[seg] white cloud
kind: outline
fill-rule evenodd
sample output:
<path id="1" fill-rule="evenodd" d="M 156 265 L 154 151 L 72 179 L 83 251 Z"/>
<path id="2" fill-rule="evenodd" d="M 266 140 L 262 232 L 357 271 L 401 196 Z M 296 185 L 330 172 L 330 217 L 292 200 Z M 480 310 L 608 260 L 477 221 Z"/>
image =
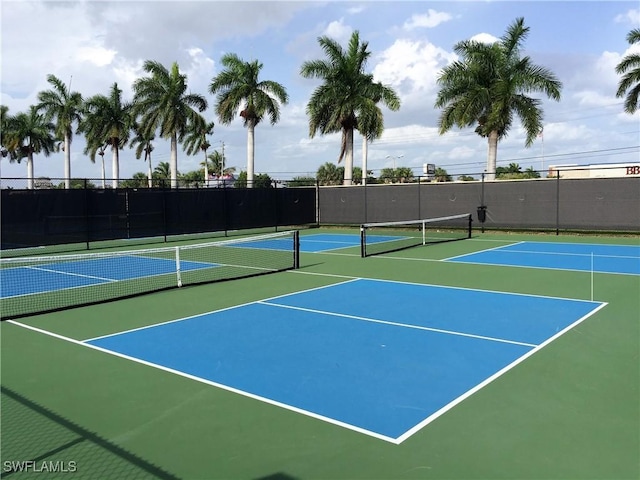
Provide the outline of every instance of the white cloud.
<path id="1" fill-rule="evenodd" d="M 471 37 L 470 40 L 479 42 L 487 44 L 491 44 L 496 42 L 500 39 L 490 34 L 486 33 L 480 33 Z"/>
<path id="2" fill-rule="evenodd" d="M 625 14 L 621 14 L 615 17 L 615 21 L 619 23 L 624 23 L 629 24 L 637 28 L 640 24 L 640 9 L 629 9 Z"/>
<path id="3" fill-rule="evenodd" d="M 87 46 L 85 47 L 80 47 L 76 54 L 76 59 L 80 61 L 87 62 L 99 67 L 103 67 L 112 63 L 117 52 L 114 50 L 107 49 L 101 46 Z"/>
<path id="4" fill-rule="evenodd" d="M 416 14 L 412 16 L 410 20 L 406 21 L 403 26 L 404 29 L 409 31 L 418 28 L 433 28 L 454 18 L 449 13 L 443 12 L 439 12 L 430 8 L 426 14 Z"/>
<path id="5" fill-rule="evenodd" d="M 437 76 L 442 68 L 456 58 L 455 54 L 449 52 L 426 41 L 413 41 L 405 39 L 398 39 L 378 56 L 379 61 L 373 70 L 375 79 L 396 89 L 404 103 L 407 98 L 417 94 L 424 98 L 425 94 L 431 94 L 435 91 Z"/>
<path id="6" fill-rule="evenodd" d="M 348 41 L 353 31 L 352 27 L 344 24 L 344 19 L 339 20 L 330 22 L 325 29 L 322 35 L 327 36 L 341 44 L 343 44 Z"/>

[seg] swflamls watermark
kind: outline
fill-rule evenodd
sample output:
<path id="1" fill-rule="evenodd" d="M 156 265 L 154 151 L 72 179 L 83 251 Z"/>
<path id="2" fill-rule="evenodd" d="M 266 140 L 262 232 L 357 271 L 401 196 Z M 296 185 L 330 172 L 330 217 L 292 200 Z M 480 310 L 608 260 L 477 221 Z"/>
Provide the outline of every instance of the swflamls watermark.
<path id="1" fill-rule="evenodd" d="M 73 473 L 77 471 L 77 463 L 74 461 L 35 461 L 31 460 L 23 461 L 18 461 L 8 460 L 3 462 L 2 469 L 4 473 L 24 472 L 35 473 Z"/>

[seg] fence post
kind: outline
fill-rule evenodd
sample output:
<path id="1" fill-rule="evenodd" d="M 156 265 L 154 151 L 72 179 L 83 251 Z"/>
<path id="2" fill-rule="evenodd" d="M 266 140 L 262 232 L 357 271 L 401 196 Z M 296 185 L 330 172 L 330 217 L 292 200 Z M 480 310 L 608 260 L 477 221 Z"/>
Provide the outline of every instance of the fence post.
<path id="1" fill-rule="evenodd" d="M 560 196 L 559 198 L 560 190 L 560 173 L 558 169 L 556 172 L 556 234 L 558 237 L 559 233 L 559 227 L 560 223 L 559 219 L 560 211 Z"/>

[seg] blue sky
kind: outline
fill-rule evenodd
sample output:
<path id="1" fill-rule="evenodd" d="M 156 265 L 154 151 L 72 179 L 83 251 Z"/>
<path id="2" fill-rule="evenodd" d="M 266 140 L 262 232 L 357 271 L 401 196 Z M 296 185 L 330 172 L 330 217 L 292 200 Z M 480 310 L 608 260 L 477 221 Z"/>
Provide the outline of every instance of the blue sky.
<path id="1" fill-rule="evenodd" d="M 453 175 L 482 173 L 486 162 L 486 142 L 471 131 L 455 129 L 441 137 L 436 130 L 439 111 L 432 108 L 437 92 L 436 78 L 441 69 L 455 59 L 454 43 L 469 38 L 487 39 L 500 37 L 517 17 L 523 17 L 530 30 L 522 54 L 553 71 L 563 83 L 562 100 L 557 103 L 542 97 L 545 116 L 544 137 L 527 149 L 518 122 L 498 147 L 498 166 L 516 162 L 524 168 L 546 169 L 551 164 L 580 164 L 637 162 L 640 156 L 640 116 L 622 113 L 622 100 L 615 97 L 618 79 L 613 68 L 631 50 L 625 38 L 630 29 L 640 27 L 640 8 L 637 1 L 451 1 L 445 2 L 411 1 L 326 2 L 214 1 L 89 1 L 62 2 L 2 0 L 1 7 L 1 101 L 14 114 L 36 103 L 37 92 L 48 88 L 45 77 L 51 72 L 87 97 L 99 93 L 106 94 L 112 82 L 118 82 L 126 99 L 132 99 L 131 82 L 142 75 L 142 61 L 152 58 L 168 66 L 175 60 L 188 77 L 191 90 L 205 95 L 211 104 L 205 115 L 217 124 L 210 143 L 219 151 L 224 141 L 227 164 L 242 170 L 246 168 L 246 132 L 240 119 L 223 126 L 213 114 L 214 98 L 206 92 L 212 77 L 219 73 L 221 55 L 231 51 L 246 60 L 257 59 L 263 63 L 262 78 L 278 81 L 286 87 L 291 101 L 283 107 L 281 121 L 273 127 L 265 122 L 256 128 L 255 170 L 277 179 L 314 175 L 320 165 L 338 160 L 340 135 L 309 138 L 305 106 L 317 82 L 299 77 L 302 62 L 323 57 L 316 38 L 326 34 L 344 45 L 355 29 L 373 52 L 367 69 L 379 80 L 395 89 L 403 102 L 399 112 L 385 112 L 385 135 L 369 145 L 368 167 L 376 173 L 394 163 L 422 172 L 423 163 L 434 163 Z M 84 139 L 77 135 L 72 146 L 72 177 L 100 178 L 100 167 L 83 155 Z M 35 176 L 63 177 L 62 153 L 35 157 Z M 147 169 L 128 148 L 120 156 L 120 177 L 125 178 Z M 3 177 L 26 177 L 26 164 L 12 164 L 3 159 L 0 172 Z M 189 157 L 180 149 L 178 163 L 181 173 L 197 169 L 202 156 Z M 168 143 L 158 140 L 152 162 L 169 161 Z M 362 165 L 362 140 L 356 135 L 354 165 Z M 108 178 L 110 174 L 110 157 L 106 156 Z"/>

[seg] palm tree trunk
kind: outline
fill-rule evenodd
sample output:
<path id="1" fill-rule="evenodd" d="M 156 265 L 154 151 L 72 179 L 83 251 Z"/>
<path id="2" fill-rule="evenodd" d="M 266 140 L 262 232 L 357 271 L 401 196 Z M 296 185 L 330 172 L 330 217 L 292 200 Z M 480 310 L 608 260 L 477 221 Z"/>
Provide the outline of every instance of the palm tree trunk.
<path id="1" fill-rule="evenodd" d="M 178 133 L 174 132 L 171 137 L 171 142 L 170 165 L 171 188 L 178 188 L 177 173 L 177 134 Z"/>
<path id="2" fill-rule="evenodd" d="M 363 186 L 366 185 L 367 171 L 368 149 L 368 141 L 366 136 L 363 136 L 363 145 L 362 150 L 363 154 L 362 165 L 362 179 L 361 181 Z"/>
<path id="3" fill-rule="evenodd" d="M 485 180 L 490 181 L 495 180 L 496 165 L 497 155 L 498 135 L 498 131 L 493 131 L 489 133 L 488 142 L 488 149 L 487 164 L 486 171 Z"/>
<path id="4" fill-rule="evenodd" d="M 106 177 L 104 159 L 104 151 L 101 150 L 101 170 L 102 188 L 105 189 L 106 187 Z"/>
<path id="5" fill-rule="evenodd" d="M 204 151 L 204 183 L 205 187 L 208 187 L 209 183 L 209 174 L 208 167 L 207 152 L 205 148 Z"/>
<path id="6" fill-rule="evenodd" d="M 254 142 L 255 122 L 252 118 L 248 123 L 247 155 L 247 187 L 252 189 L 254 181 Z"/>
<path id="7" fill-rule="evenodd" d="M 34 172 L 33 157 L 33 153 L 31 150 L 28 152 L 27 159 L 27 177 L 28 181 L 27 188 L 29 189 L 33 189 L 34 187 Z"/>
<path id="8" fill-rule="evenodd" d="M 112 146 L 112 188 L 114 189 L 118 188 L 119 178 L 119 149 L 117 144 Z"/>
<path id="9" fill-rule="evenodd" d="M 64 139 L 64 171 L 65 189 L 71 189 L 71 184 L 70 177 L 71 179 L 70 156 L 70 143 L 71 143 L 69 134 L 65 132 Z"/>
<path id="10" fill-rule="evenodd" d="M 148 159 L 148 187 L 151 188 L 153 187 L 152 174 L 152 170 L 151 153 L 147 151 L 145 151 L 145 159 L 149 158 Z"/>
<path id="11" fill-rule="evenodd" d="M 346 140 L 345 161 L 344 179 L 343 184 L 346 185 L 352 185 L 353 169 L 353 128 L 350 128 L 345 131 Z"/>

